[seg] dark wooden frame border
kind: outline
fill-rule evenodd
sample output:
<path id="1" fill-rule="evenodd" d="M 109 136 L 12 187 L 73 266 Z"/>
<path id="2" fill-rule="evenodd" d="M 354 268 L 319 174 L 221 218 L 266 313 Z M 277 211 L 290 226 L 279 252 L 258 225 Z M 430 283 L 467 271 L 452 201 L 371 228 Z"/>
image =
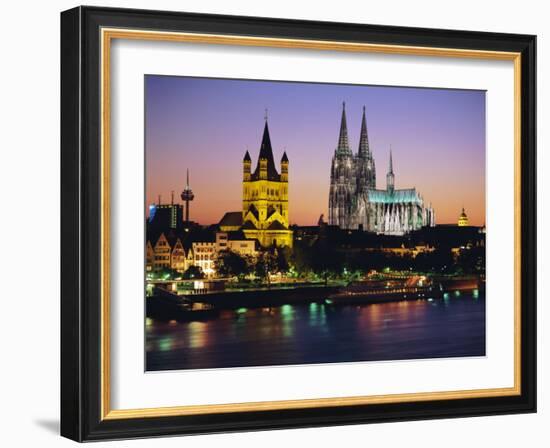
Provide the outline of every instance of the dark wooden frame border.
<path id="1" fill-rule="evenodd" d="M 61 434 L 77 441 L 300 427 L 531 412 L 536 412 L 536 119 L 536 36 L 289 20 L 87 7 L 79 7 L 62 13 L 61 18 L 61 232 Z M 109 420 L 101 418 L 101 172 L 101 115 L 100 30 L 104 27 L 196 33 L 379 44 L 521 53 L 521 230 L 521 394 L 513 396 L 311 408 Z"/>

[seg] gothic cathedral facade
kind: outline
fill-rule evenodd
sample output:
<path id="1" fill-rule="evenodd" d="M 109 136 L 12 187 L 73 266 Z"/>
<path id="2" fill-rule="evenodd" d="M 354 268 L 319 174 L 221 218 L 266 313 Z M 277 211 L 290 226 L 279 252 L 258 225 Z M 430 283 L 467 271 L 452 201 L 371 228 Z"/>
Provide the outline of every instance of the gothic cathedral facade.
<path id="1" fill-rule="evenodd" d="M 358 152 L 354 155 L 349 144 L 345 106 L 344 102 L 342 113 L 338 143 L 332 159 L 329 196 L 329 225 L 334 225 L 344 229 L 360 229 L 381 234 L 402 235 L 425 226 L 435 226 L 435 213 L 431 206 L 425 207 L 423 198 L 415 188 L 407 189 L 395 189 L 395 180 L 391 150 L 389 160 L 389 168 L 386 177 L 386 190 L 376 189 L 376 171 L 374 158 L 370 148 L 364 106 L 363 112 Z"/>

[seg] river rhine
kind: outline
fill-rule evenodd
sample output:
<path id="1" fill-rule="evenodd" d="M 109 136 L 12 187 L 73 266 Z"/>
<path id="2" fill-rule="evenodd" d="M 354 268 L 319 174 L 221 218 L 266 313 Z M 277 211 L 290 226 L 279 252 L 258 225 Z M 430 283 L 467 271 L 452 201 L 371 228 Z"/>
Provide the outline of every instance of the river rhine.
<path id="1" fill-rule="evenodd" d="M 463 294 L 459 296 L 452 294 L 447 299 L 406 301 L 366 305 L 332 306 L 320 303 L 228 311 L 223 311 L 219 317 L 209 320 L 183 323 L 158 321 L 146 318 L 146 367 L 148 371 L 167 370 L 344 362 L 395 360 L 471 356 L 485 356 L 485 299 L 482 294 Z"/>

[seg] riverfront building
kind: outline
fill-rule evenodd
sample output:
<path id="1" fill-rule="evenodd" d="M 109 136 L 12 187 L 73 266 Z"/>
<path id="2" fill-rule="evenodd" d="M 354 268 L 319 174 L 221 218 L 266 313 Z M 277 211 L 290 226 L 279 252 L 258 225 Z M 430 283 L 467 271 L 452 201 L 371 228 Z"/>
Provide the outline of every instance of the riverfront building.
<path id="1" fill-rule="evenodd" d="M 289 200 L 288 196 L 289 174 L 289 160 L 285 150 L 280 162 L 280 174 L 277 168 L 274 159 L 267 118 L 266 119 L 258 159 L 254 171 L 252 171 L 252 159 L 247 149 L 242 162 L 243 166 L 242 193 L 242 207 L 241 211 L 226 212 L 218 224 L 220 231 L 225 232 L 241 232 L 245 239 L 250 241 L 248 247 L 255 240 L 264 248 L 275 247 L 293 247 L 293 233 L 289 226 Z"/>
<path id="2" fill-rule="evenodd" d="M 253 259 L 258 256 L 259 245 L 257 240 L 246 239 L 243 233 L 239 231 L 225 232 L 196 232 L 190 231 L 177 236 L 171 232 L 162 234 L 155 240 L 153 236 L 146 241 L 146 268 L 147 272 L 169 269 L 183 273 L 192 266 L 198 266 L 207 277 L 215 276 L 215 262 L 220 253 L 228 250 Z"/>
<path id="3" fill-rule="evenodd" d="M 389 166 L 386 178 L 386 189 L 376 189 L 376 170 L 374 157 L 370 148 L 364 106 L 358 151 L 355 155 L 350 148 L 348 137 L 346 114 L 344 102 L 342 113 L 338 144 L 332 159 L 329 196 L 329 225 L 338 226 L 342 229 L 358 229 L 388 235 L 402 235 L 426 226 L 435 226 L 435 213 L 431 206 L 426 207 L 423 198 L 415 188 L 403 189 L 395 189 L 395 179 L 391 149 L 389 156 Z"/>
<path id="4" fill-rule="evenodd" d="M 258 254 L 258 241 L 245 238 L 244 233 L 237 231 L 231 232 L 216 232 L 216 252 L 227 250 L 237 253 L 242 256 L 256 257 Z"/>

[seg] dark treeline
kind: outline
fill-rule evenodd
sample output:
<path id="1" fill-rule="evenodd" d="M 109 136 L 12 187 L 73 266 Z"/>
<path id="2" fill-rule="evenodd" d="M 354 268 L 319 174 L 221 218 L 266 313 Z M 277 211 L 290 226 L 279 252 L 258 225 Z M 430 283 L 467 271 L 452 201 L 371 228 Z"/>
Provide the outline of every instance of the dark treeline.
<path id="1" fill-rule="evenodd" d="M 437 248 L 430 252 L 421 253 L 415 256 L 409 255 L 399 255 L 377 250 L 356 249 L 336 247 L 320 241 L 310 246 L 297 242 L 294 248 L 292 259 L 297 272 L 302 273 L 313 272 L 317 274 L 328 274 L 332 276 L 343 275 L 347 272 L 358 272 L 366 273 L 372 270 L 380 271 L 384 269 L 399 270 L 412 270 L 418 272 L 427 272 L 447 274 L 483 274 L 485 269 L 485 250 L 483 246 L 475 247 L 465 247 L 458 255 L 454 255 L 450 247 Z"/>

